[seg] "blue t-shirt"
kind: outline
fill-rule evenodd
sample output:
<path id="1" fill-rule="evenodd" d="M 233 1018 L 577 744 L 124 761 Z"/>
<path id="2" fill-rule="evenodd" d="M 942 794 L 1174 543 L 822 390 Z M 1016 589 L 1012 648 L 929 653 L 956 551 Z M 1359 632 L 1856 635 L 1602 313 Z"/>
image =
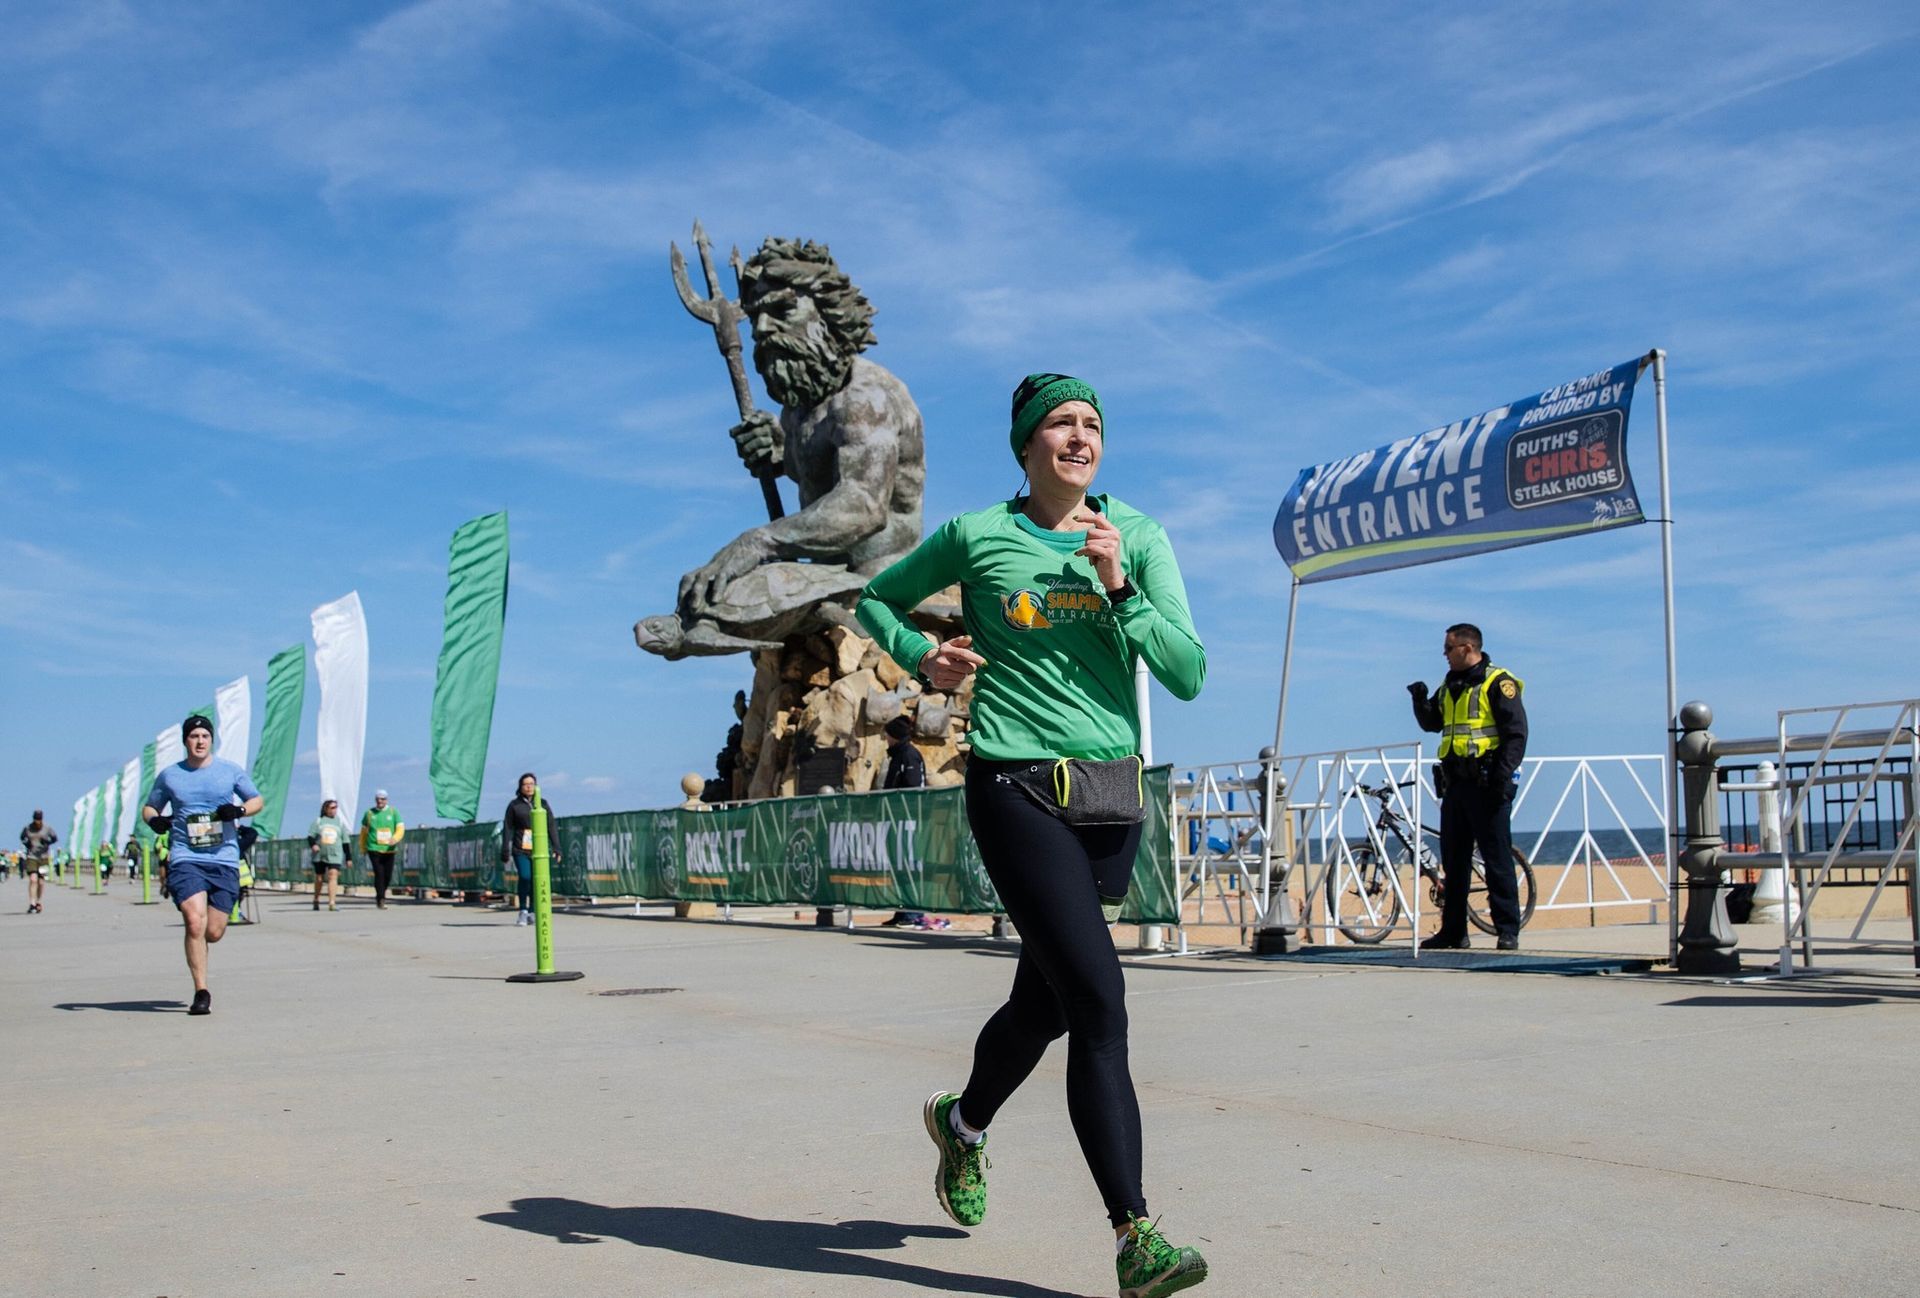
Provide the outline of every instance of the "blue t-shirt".
<path id="1" fill-rule="evenodd" d="M 171 805 L 172 823 L 169 844 L 172 861 L 238 866 L 237 821 L 220 821 L 212 817 L 217 806 L 260 796 L 248 774 L 236 763 L 215 757 L 196 770 L 183 761 L 161 770 L 144 804 L 154 812 Z"/>

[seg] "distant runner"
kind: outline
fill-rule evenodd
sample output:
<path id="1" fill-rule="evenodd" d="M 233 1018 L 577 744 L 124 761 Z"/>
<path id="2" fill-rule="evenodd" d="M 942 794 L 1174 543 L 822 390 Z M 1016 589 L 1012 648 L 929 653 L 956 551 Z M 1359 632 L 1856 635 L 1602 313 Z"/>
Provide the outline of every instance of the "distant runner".
<path id="1" fill-rule="evenodd" d="M 161 770 L 145 800 L 147 825 L 170 844 L 167 886 L 183 918 L 185 957 L 195 988 L 190 1015 L 209 1015 L 211 1000 L 207 985 L 208 946 L 222 939 L 239 891 L 237 821 L 260 811 L 265 804 L 247 773 L 233 762 L 212 757 L 213 724 L 204 714 L 188 716 L 181 730 L 188 758 Z"/>
<path id="2" fill-rule="evenodd" d="M 378 789 L 375 794 L 374 806 L 364 811 L 359 834 L 360 846 L 367 857 L 373 877 L 377 908 L 386 909 L 386 894 L 391 885 L 396 854 L 405 834 L 405 826 L 397 810 L 390 806 L 386 789 Z"/>
<path id="3" fill-rule="evenodd" d="M 115 859 L 115 852 L 110 842 L 102 841 L 96 851 L 95 860 L 98 869 L 102 886 L 110 882 L 112 869 Z"/>
<path id="4" fill-rule="evenodd" d="M 529 771 L 520 777 L 517 795 L 509 804 L 503 816 L 502 861 L 512 863 L 516 870 L 519 901 L 519 912 L 515 926 L 533 925 L 532 814 L 533 800 L 538 778 Z M 543 796 L 542 803 L 548 814 L 548 834 L 551 863 L 557 864 L 560 859 L 557 820 L 550 803 Z"/>
<path id="5" fill-rule="evenodd" d="M 322 887 L 324 883 L 329 911 L 337 911 L 337 893 L 339 873 L 342 867 L 351 864 L 352 858 L 347 826 L 338 818 L 338 801 L 329 798 L 322 802 L 318 815 L 308 828 L 307 839 L 315 876 L 313 910 L 319 910 Z"/>
<path id="6" fill-rule="evenodd" d="M 36 809 L 29 824 L 21 830 L 20 837 L 23 853 L 21 868 L 28 885 L 29 914 L 43 913 L 43 896 L 49 856 L 53 845 L 58 841 L 58 836 L 44 820 L 42 810 Z"/>

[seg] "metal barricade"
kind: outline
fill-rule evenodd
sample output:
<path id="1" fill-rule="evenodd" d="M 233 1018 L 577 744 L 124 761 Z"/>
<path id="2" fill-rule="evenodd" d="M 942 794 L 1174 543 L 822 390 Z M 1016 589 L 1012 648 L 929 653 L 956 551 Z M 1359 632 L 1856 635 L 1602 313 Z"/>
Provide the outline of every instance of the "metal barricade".
<path id="1" fill-rule="evenodd" d="M 1265 835 L 1265 763 L 1258 760 L 1210 763 L 1177 772 L 1172 787 L 1174 802 L 1174 864 L 1180 891 L 1182 921 L 1178 928 L 1178 950 L 1188 951 L 1186 926 L 1230 925 L 1237 929 L 1239 942 L 1245 944 L 1256 915 Z M 1218 919 L 1209 916 L 1209 907 L 1217 907 Z"/>
<path id="2" fill-rule="evenodd" d="M 1363 918 L 1372 926 L 1381 926 L 1396 908 L 1403 920 L 1390 931 L 1404 934 L 1412 945 L 1419 929 L 1421 888 L 1410 886 L 1417 875 L 1395 872 L 1380 877 L 1389 892 L 1372 891 L 1354 844 L 1367 844 L 1378 861 L 1394 861 L 1395 853 L 1369 812 L 1370 802 L 1360 789 L 1365 783 L 1388 789 L 1388 805 L 1410 825 L 1419 826 L 1426 792 L 1420 773 L 1425 760 L 1419 742 L 1365 746 L 1286 756 L 1270 771 L 1276 793 L 1267 818 L 1269 838 L 1277 835 L 1278 853 L 1270 842 L 1260 880 L 1261 924 L 1272 927 L 1280 914 L 1309 936 L 1317 927 L 1322 943 L 1333 943 L 1343 921 Z M 1295 921 L 1291 897 L 1281 893 L 1297 884 L 1301 893 L 1299 918 Z M 1348 901 L 1369 911 L 1364 916 L 1342 915 L 1342 906 Z"/>
<path id="3" fill-rule="evenodd" d="M 1532 865 L 1540 892 L 1535 911 L 1587 910 L 1595 923 L 1601 909 L 1646 908 L 1648 922 L 1659 922 L 1661 908 L 1670 898 L 1665 846 L 1648 838 L 1666 833 L 1668 777 L 1660 754 L 1581 757 L 1528 757 L 1523 765 L 1513 812 L 1516 819 L 1530 819 L 1542 804 L 1552 803 L 1539 829 L 1514 830 L 1513 841 Z M 1631 821 L 1644 813 L 1653 823 L 1635 826 Z M 1611 835 L 1612 843 L 1602 843 L 1600 835 Z"/>
<path id="4" fill-rule="evenodd" d="M 1687 840 L 1683 860 L 1689 875 L 1687 926 L 1673 953 L 1680 972 L 1740 975 L 1740 955 L 1761 952 L 1778 957 L 1774 968 L 1752 976 L 1762 978 L 1843 972 L 1886 972 L 1816 964 L 1816 954 L 1907 952 L 1920 967 L 1920 699 L 1781 710 L 1773 736 L 1723 741 L 1710 733 L 1711 710 L 1696 702 L 1682 709 L 1679 754 L 1687 779 Z M 1734 866 L 1776 875 L 1784 891 L 1778 948 L 1739 948 L 1725 912 L 1726 867 Z M 1871 889 L 1850 929 L 1841 934 L 1816 934 L 1814 906 L 1822 889 L 1848 875 Z M 1757 798 L 1762 806 L 1763 850 L 1728 855 L 1721 834 L 1721 798 L 1726 795 Z M 1869 936 L 1867 926 L 1904 871 L 1906 936 Z M 1725 757 L 1770 757 L 1750 780 L 1722 781 L 1719 764 Z M 1772 834 L 1765 803 L 1777 801 L 1779 830 Z M 1844 808 L 1836 825 L 1831 811 Z"/>

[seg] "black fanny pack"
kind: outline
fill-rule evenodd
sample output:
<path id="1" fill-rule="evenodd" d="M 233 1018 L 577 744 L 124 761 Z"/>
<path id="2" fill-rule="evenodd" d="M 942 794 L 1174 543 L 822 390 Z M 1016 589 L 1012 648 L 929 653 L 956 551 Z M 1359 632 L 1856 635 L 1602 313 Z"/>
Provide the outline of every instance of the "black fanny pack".
<path id="1" fill-rule="evenodd" d="M 1140 824 L 1145 818 L 1144 760 L 1137 755 L 1108 761 L 1070 758 L 1016 765 L 999 774 L 1020 789 L 1029 799 L 1067 825 L 1079 826 Z"/>

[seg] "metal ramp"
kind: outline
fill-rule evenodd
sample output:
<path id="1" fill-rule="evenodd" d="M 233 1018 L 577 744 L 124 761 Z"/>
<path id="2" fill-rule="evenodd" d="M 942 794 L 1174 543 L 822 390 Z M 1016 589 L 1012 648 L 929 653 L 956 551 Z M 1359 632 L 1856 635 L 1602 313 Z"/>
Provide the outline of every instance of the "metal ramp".
<path id="1" fill-rule="evenodd" d="M 1353 966 L 1459 970 L 1516 974 L 1549 974 L 1567 976 L 1651 972 L 1658 962 L 1652 957 L 1625 955 L 1596 955 L 1462 950 L 1432 951 L 1419 955 L 1404 946 L 1340 946 L 1308 946 L 1293 954 L 1252 957 L 1265 961 L 1288 961 Z"/>

